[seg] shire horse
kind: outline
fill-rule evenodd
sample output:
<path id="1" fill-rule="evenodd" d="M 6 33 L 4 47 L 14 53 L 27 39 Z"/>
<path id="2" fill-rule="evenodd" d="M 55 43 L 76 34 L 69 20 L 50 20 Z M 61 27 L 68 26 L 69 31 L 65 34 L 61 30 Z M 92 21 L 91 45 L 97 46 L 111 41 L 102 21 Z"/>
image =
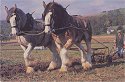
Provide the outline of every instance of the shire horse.
<path id="1" fill-rule="evenodd" d="M 33 19 L 32 14 L 25 14 L 21 9 L 17 8 L 16 3 L 15 6 L 9 9 L 5 5 L 5 9 L 7 13 L 7 15 L 6 19 L 8 23 L 10 23 L 12 32 L 11 30 L 12 35 L 15 35 L 17 38 L 18 43 L 19 43 L 22 48 L 24 52 L 24 57 L 26 69 L 26 73 L 30 73 L 34 71 L 31 61 L 31 55 L 30 55 L 32 50 L 33 50 L 35 46 L 44 46 L 49 48 L 52 53 L 52 60 L 50 64 L 49 65 L 48 69 L 53 69 L 55 67 L 61 67 L 57 65 L 61 65 L 57 63 L 62 60 L 59 60 L 59 58 L 58 53 L 56 49 L 56 46 L 53 41 L 51 37 L 48 37 L 51 40 L 47 41 L 46 42 L 47 37 L 46 37 L 45 38 L 45 33 L 42 31 L 44 31 L 44 27 L 42 22 L 37 22 L 35 21 L 37 20 Z M 39 31 L 43 32 L 44 33 L 35 34 L 32 32 L 36 32 Z M 55 64 L 56 62 L 56 66 Z"/>
<path id="2" fill-rule="evenodd" d="M 92 68 L 91 55 L 92 57 L 91 49 L 91 45 L 92 31 L 89 19 L 82 20 L 82 19 L 76 16 L 73 16 L 69 15 L 65 8 L 63 8 L 63 6 L 55 2 L 54 1 L 47 4 L 43 1 L 44 11 L 42 15 L 44 23 L 45 23 L 45 30 L 44 30 L 46 34 L 51 34 L 55 43 L 58 48 L 58 52 L 60 56 L 62 62 L 61 66 L 60 71 L 63 72 L 67 71 L 68 66 L 66 65 L 71 64 L 71 62 L 66 54 L 67 54 L 67 52 L 71 47 L 74 44 L 78 47 L 81 54 L 81 58 L 82 68 L 83 66 L 84 70 L 87 70 L 91 68 Z M 83 40 L 86 42 L 87 48 L 87 54 L 84 48 L 81 43 L 82 39 Z"/>

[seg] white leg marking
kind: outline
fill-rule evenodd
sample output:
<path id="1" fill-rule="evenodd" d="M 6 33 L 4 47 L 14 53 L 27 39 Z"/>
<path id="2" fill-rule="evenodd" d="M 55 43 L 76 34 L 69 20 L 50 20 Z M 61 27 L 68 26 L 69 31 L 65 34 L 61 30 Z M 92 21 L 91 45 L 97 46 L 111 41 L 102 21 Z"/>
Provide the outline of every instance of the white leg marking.
<path id="1" fill-rule="evenodd" d="M 67 53 L 67 49 L 66 48 L 62 48 L 60 52 L 60 56 L 62 61 L 62 66 L 66 66 L 64 65 L 69 62 L 69 60 L 66 53 Z"/>
<path id="2" fill-rule="evenodd" d="M 27 48 L 22 45 L 20 45 L 24 52 L 26 50 L 26 49 Z"/>
<path id="3" fill-rule="evenodd" d="M 45 17 L 45 25 L 51 24 L 49 23 L 52 21 L 50 21 L 52 13 L 53 12 L 48 12 L 46 16 Z M 45 31 L 44 29 L 45 33 L 48 33 L 50 30 L 50 26 L 45 26 Z"/>
<path id="4" fill-rule="evenodd" d="M 86 54 L 83 46 L 81 45 L 83 44 L 76 44 L 76 45 L 79 49 L 81 56 L 81 61 L 83 64 L 86 60 L 86 55 L 85 57 Z"/>
<path id="5" fill-rule="evenodd" d="M 68 49 L 62 48 L 60 52 L 60 56 L 62 61 L 62 66 L 61 64 L 60 72 L 64 72 L 67 71 L 67 66 L 66 65 L 68 61 L 69 63 L 69 59 L 67 57 L 66 52 L 67 54 L 67 50 Z"/>
<path id="6" fill-rule="evenodd" d="M 24 53 L 24 57 L 26 65 L 27 67 L 29 64 L 28 59 L 32 50 L 33 50 L 33 46 L 29 43 L 27 48 Z"/>

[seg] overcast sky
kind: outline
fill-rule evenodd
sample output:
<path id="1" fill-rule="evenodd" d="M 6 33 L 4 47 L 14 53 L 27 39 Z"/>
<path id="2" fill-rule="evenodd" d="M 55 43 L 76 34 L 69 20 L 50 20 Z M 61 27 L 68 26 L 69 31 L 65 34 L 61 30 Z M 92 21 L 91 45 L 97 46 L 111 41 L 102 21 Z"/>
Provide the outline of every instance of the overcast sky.
<path id="1" fill-rule="evenodd" d="M 65 7 L 70 4 L 70 5 L 67 9 L 68 13 L 74 15 L 78 14 L 79 15 L 90 15 L 102 12 L 103 11 L 115 9 L 121 8 L 125 8 L 125 0 L 54 0 L 54 1 L 59 3 L 64 7 Z M 41 18 L 41 15 L 44 9 L 42 5 L 43 0 L 4 0 L 0 0 L 0 5 L 1 3 L 0 9 L 1 7 L 0 12 L 1 10 L 0 14 L 1 12 L 0 17 L 1 15 L 0 19 L 2 19 L 2 20 L 6 18 L 6 14 L 4 6 L 7 6 L 9 8 L 13 7 L 15 3 L 16 5 L 17 3 L 17 7 L 23 10 L 25 13 L 29 12 L 30 13 L 34 11 L 36 11 L 33 15 L 34 18 Z M 53 0 L 44 0 L 47 3 Z"/>

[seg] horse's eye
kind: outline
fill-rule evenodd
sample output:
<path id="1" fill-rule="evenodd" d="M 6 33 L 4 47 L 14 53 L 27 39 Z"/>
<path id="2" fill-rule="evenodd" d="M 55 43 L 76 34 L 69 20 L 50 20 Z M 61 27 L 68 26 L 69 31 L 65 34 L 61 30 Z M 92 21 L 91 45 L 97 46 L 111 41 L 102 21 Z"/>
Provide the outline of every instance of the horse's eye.
<path id="1" fill-rule="evenodd" d="M 51 12 L 51 10 L 48 11 Z"/>
<path id="2" fill-rule="evenodd" d="M 13 13 L 12 13 L 11 17 L 17 14 Z"/>
<path id="3" fill-rule="evenodd" d="M 44 17 L 44 14 L 42 14 L 42 17 Z"/>
<path id="4" fill-rule="evenodd" d="M 13 16 L 12 14 L 11 17 Z"/>
<path id="5" fill-rule="evenodd" d="M 44 19 L 44 14 L 42 14 L 42 18 Z"/>

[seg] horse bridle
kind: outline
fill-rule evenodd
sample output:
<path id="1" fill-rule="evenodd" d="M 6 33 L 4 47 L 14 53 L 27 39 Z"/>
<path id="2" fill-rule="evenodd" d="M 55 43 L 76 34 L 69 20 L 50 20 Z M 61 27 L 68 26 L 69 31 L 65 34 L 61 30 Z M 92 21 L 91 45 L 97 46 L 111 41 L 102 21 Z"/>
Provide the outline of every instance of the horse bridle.
<path id="1" fill-rule="evenodd" d="M 17 16 L 15 18 L 16 26 L 12 26 L 11 28 L 16 28 L 21 29 L 19 28 L 18 27 L 18 23 L 20 19 L 20 18 L 17 13 L 12 13 L 12 14 L 11 17 L 9 18 L 9 21 L 6 22 L 10 23 L 10 22 L 10 18 L 12 17 L 15 16 Z"/>
<path id="2" fill-rule="evenodd" d="M 51 28 L 50 32 L 54 32 L 55 31 L 54 26 L 54 21 L 53 17 L 56 16 L 52 13 L 54 13 L 54 9 L 51 10 L 50 9 L 48 13 L 51 12 L 52 12 L 51 19 L 50 20 L 50 24 L 45 24 L 44 22 L 44 28 L 46 26 L 50 26 Z M 46 16 L 48 14 L 45 15 Z M 45 22 L 45 19 L 44 20 Z M 52 22 L 53 22 L 53 23 L 52 24 Z M 45 18 L 45 17 L 44 17 L 44 18 Z"/>

